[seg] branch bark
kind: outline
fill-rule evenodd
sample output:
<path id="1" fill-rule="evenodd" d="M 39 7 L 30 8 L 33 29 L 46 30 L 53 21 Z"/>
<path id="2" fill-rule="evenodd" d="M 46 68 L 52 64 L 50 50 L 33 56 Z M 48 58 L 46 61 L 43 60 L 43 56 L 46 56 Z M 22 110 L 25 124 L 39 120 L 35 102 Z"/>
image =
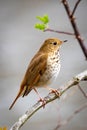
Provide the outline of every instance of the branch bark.
<path id="1" fill-rule="evenodd" d="M 33 117 L 31 116 L 37 112 L 37 111 L 43 107 L 42 103 L 41 102 L 37 102 L 37 103 L 27 110 L 24 115 L 22 115 L 19 119 L 10 129 L 11 130 L 18 130 L 22 127 L 20 126 L 24 126 L 22 125 L 25 124 L 27 120 L 31 117 Z M 58 89 L 59 93 L 60 91 L 60 96 L 64 93 L 69 89 L 75 85 L 79 84 L 79 82 L 87 80 L 87 70 L 79 74 L 69 81 L 63 86 Z M 60 97 L 58 97 L 58 96 L 53 93 L 49 93 L 44 99 L 45 99 L 46 103 L 47 104 L 53 101 L 54 100 L 55 100 Z"/>
<path id="2" fill-rule="evenodd" d="M 83 92 L 83 90 L 79 84 L 78 83 L 78 87 L 80 91 L 81 91 L 85 98 L 87 98 L 87 92 L 86 94 L 84 90 Z"/>
<path id="3" fill-rule="evenodd" d="M 48 31 L 57 33 L 69 35 L 75 36 L 75 34 L 73 33 L 62 31 L 55 30 L 53 29 L 48 28 L 44 30 L 44 32 Z"/>
<path id="4" fill-rule="evenodd" d="M 77 7 L 81 0 L 79 0 L 77 1 L 73 10 L 74 11 L 71 11 L 67 0 L 62 0 L 63 5 L 66 11 L 72 26 L 77 40 L 78 40 L 78 42 L 86 58 L 87 61 L 87 49 L 84 43 L 78 28 L 75 20 L 74 15 L 75 12 Z"/>
<path id="5" fill-rule="evenodd" d="M 78 0 L 75 5 L 71 15 L 73 17 L 77 8 L 77 7 L 79 4 L 81 0 Z"/>

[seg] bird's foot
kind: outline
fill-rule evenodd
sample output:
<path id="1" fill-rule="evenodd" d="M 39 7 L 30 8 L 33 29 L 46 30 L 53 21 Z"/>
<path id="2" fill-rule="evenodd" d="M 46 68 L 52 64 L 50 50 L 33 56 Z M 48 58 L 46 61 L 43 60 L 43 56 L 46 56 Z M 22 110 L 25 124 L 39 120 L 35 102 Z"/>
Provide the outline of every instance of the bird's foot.
<path id="1" fill-rule="evenodd" d="M 37 102 L 42 102 L 43 109 L 44 107 L 45 109 L 46 101 L 46 100 L 40 97 L 40 100 Z"/>
<path id="2" fill-rule="evenodd" d="M 51 95 L 51 93 L 55 93 L 56 96 L 60 97 L 60 91 L 59 91 L 56 89 L 51 88 L 47 86 L 45 87 L 48 89 L 49 89 Z"/>
<path id="3" fill-rule="evenodd" d="M 51 92 L 49 93 L 55 93 L 56 96 L 60 97 L 60 92 L 56 89 L 52 89 L 50 90 Z"/>

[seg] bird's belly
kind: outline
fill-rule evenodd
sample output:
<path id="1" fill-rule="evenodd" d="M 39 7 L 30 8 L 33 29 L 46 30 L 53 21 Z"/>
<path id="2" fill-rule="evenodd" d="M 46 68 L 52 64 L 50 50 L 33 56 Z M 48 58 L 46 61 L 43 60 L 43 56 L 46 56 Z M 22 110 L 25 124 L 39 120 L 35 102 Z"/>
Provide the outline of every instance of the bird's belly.
<path id="1" fill-rule="evenodd" d="M 42 87 L 50 84 L 56 79 L 59 73 L 60 69 L 60 62 L 57 63 L 56 61 L 55 63 L 51 64 L 50 63 L 48 64 L 46 69 L 43 75 L 42 75 L 38 84 L 38 86 L 42 86 Z"/>

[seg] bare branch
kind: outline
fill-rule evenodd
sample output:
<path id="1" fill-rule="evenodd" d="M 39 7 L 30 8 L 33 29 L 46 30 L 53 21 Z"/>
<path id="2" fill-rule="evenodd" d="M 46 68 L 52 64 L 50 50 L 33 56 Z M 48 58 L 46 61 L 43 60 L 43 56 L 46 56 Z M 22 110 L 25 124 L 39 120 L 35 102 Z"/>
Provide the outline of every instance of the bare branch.
<path id="1" fill-rule="evenodd" d="M 87 61 L 87 49 L 83 41 L 82 37 L 81 37 L 79 30 L 75 21 L 75 19 L 74 16 L 72 14 L 71 10 L 71 11 L 68 3 L 67 0 L 62 0 L 63 5 L 64 6 L 72 26 L 77 40 L 78 40 L 78 42 L 85 56 Z M 75 8 L 74 10 L 76 10 Z M 76 6 L 78 5 L 78 4 Z M 76 7 L 75 7 L 76 8 Z M 75 11 L 74 12 L 75 12 Z"/>
<path id="2" fill-rule="evenodd" d="M 44 32 L 48 31 L 58 33 L 62 34 L 71 35 L 75 36 L 75 34 L 73 33 L 62 31 L 55 30 L 53 29 L 48 28 L 44 30 Z"/>
<path id="3" fill-rule="evenodd" d="M 69 123 L 73 117 L 74 118 L 76 115 L 77 114 L 78 114 L 86 108 L 87 108 L 87 102 L 84 104 L 76 110 L 74 111 L 72 115 L 65 120 L 59 123 L 55 129 L 53 130 L 57 130 L 61 127 Z"/>
<path id="4" fill-rule="evenodd" d="M 78 87 L 80 91 L 81 91 L 85 98 L 87 98 L 87 92 L 86 94 L 78 83 Z"/>
<path id="5" fill-rule="evenodd" d="M 78 0 L 75 5 L 71 15 L 71 17 L 73 17 L 77 8 L 77 7 L 81 1 L 82 0 Z"/>
<path id="6" fill-rule="evenodd" d="M 19 119 L 10 129 L 11 130 L 19 130 L 19 129 L 29 118 L 41 108 L 43 107 L 42 103 L 41 102 L 37 102 L 37 103 L 27 110 L 24 115 L 22 115 Z M 87 80 L 87 70 L 79 74 L 69 81 L 68 80 L 67 84 L 63 85 L 65 86 L 59 87 L 61 88 L 57 90 L 60 92 L 60 96 L 70 88 L 82 81 Z M 56 98 L 60 98 L 58 96 L 53 93 L 49 93 L 44 99 L 45 99 L 47 105 L 49 102 L 53 102 L 51 101 L 58 99 Z"/>

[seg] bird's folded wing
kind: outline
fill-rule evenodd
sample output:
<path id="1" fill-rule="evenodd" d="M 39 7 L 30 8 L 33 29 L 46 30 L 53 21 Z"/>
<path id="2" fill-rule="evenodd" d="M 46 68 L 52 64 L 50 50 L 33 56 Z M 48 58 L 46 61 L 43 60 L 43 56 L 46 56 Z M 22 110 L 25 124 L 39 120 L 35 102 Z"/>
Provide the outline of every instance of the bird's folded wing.
<path id="1" fill-rule="evenodd" d="M 47 55 L 45 54 L 38 54 L 40 53 L 36 54 L 35 56 L 30 63 L 29 67 L 28 68 L 24 77 L 24 79 L 22 83 L 28 86 L 35 86 L 39 81 L 41 75 L 43 75 L 43 74 L 46 69 L 47 59 Z"/>

